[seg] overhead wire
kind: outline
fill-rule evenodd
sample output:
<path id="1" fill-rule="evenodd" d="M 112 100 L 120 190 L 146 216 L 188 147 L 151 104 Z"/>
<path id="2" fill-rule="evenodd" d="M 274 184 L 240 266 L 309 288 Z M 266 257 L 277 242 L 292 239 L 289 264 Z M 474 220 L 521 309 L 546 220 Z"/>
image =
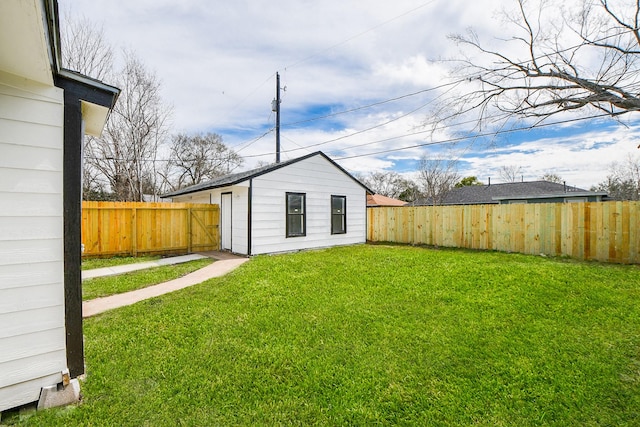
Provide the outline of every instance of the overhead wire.
<path id="1" fill-rule="evenodd" d="M 473 78 L 472 74 L 458 80 L 396 97 L 357 107 L 324 115 L 284 124 L 281 126 L 294 126 L 354 112 L 425 93 L 450 86 L 454 86 Z M 292 64 L 285 67 L 285 71 L 289 68 L 299 65 L 330 50 L 342 45 L 369 32 L 377 29 L 395 20 L 412 13 L 436 1 L 432 0 L 360 33 L 357 34 Z M 291 152 L 319 146 L 358 135 L 393 122 L 423 108 L 426 104 L 409 113 L 392 120 L 340 137 L 306 146 L 302 146 L 296 143 L 299 148 L 281 151 L 281 153 Z M 428 132 L 430 131 L 420 131 L 399 136 L 357 145 L 345 149 L 358 147 Z M 272 78 L 275 74 L 274 72 L 262 83 L 231 109 L 234 110 Z M 274 131 L 273 127 L 259 136 L 251 140 L 237 151 L 245 149 Z M 605 36 L 591 43 L 601 42 L 611 38 L 620 36 L 632 31 L 629 30 Z M 563 53 L 581 47 L 582 43 L 558 51 L 557 53 Z M 243 157 L 260 157 L 270 155 L 274 153 L 263 153 L 265 154 L 248 155 Z M 524 65 L 529 61 L 522 61 L 513 65 Z M 533 59 L 541 59 L 547 56 L 542 54 Z M 547 124 L 538 124 L 537 127 L 547 126 Z M 512 132 L 512 129 L 505 132 Z M 235 145 L 245 144 L 244 142 Z M 433 143 L 425 143 L 429 145 Z"/>
<path id="2" fill-rule="evenodd" d="M 276 75 L 276 73 L 272 73 L 269 77 L 254 89 L 237 103 L 232 107 L 230 108 L 229 112 L 231 113 L 238 109 L 239 106 L 241 105 L 250 97 L 261 88 L 268 82 Z"/>
<path id="3" fill-rule="evenodd" d="M 281 126 L 293 126 L 309 122 L 320 120 L 327 118 L 350 113 L 365 109 L 370 108 L 410 97 L 425 93 L 444 88 L 445 87 L 459 84 L 467 80 L 467 78 L 454 81 L 418 91 L 372 103 L 356 107 L 351 109 L 335 112 L 328 114 L 294 122 L 284 124 Z"/>
<path id="4" fill-rule="evenodd" d="M 394 21 L 410 14 L 435 2 L 437 0 L 431 0 L 422 4 L 403 13 L 374 26 L 364 31 L 339 42 L 303 59 L 284 67 L 285 72 L 289 69 L 297 66 L 311 59 L 327 52 L 337 47 L 347 43 L 361 36 L 386 25 Z M 229 110 L 233 112 L 258 90 L 276 75 L 276 73 L 272 73 L 268 78 L 259 85 Z M 294 124 L 285 124 L 282 126 L 288 126 Z M 264 134 L 257 138 L 265 137 Z"/>
<path id="5" fill-rule="evenodd" d="M 245 145 L 237 150 L 235 150 L 237 154 L 238 153 L 243 150 L 247 148 L 253 144 L 266 136 L 275 130 L 275 127 L 272 127 L 265 132 L 259 136 L 250 141 Z"/>
<path id="6" fill-rule="evenodd" d="M 544 127 L 548 127 L 563 124 L 572 123 L 584 120 L 589 120 L 599 118 L 608 117 L 608 114 L 603 113 L 603 114 L 566 120 L 550 123 L 545 123 L 517 128 L 511 128 L 496 132 L 479 133 L 468 136 L 464 136 L 437 141 L 432 141 L 415 145 L 378 151 L 364 154 L 339 157 L 334 159 L 335 161 L 369 156 L 374 155 L 400 151 L 427 146 L 451 143 L 484 137 L 506 134 L 530 130 Z"/>
<path id="7" fill-rule="evenodd" d="M 462 78 L 458 80 L 418 91 L 409 93 L 369 104 L 363 105 L 350 109 L 341 111 L 296 122 L 282 124 L 281 127 L 290 126 L 307 122 L 321 120 L 330 117 L 346 114 L 380 105 L 418 95 L 451 86 L 455 86 L 467 80 Z M 408 113 L 394 119 L 357 132 L 353 134 L 341 137 L 335 140 L 342 139 L 377 128 L 398 120 L 411 114 L 419 110 L 434 101 L 429 102 Z M 236 150 L 238 152 L 246 148 L 275 130 L 275 127 L 271 127 L 268 131 L 253 139 L 232 145 L 231 147 L 246 144 L 248 145 Z M 302 149 L 326 144 L 335 141 L 330 140 L 310 145 L 306 147 L 296 144 Z M 244 157 L 260 157 L 272 154 L 273 153 L 267 153 L 263 154 L 246 156 Z M 273 113 L 271 113 L 268 120 L 270 120 Z M 296 151 L 299 149 L 287 150 L 290 151 Z"/>
<path id="8" fill-rule="evenodd" d="M 352 109 L 334 113 L 288 124 L 289 126 L 312 121 L 319 120 L 334 116 L 340 114 L 344 114 L 352 112 L 393 101 L 440 88 L 458 84 L 473 79 L 473 74 L 463 77 L 458 80 L 435 87 L 397 97 Z M 306 146 L 306 148 L 316 147 L 357 135 L 376 128 L 381 127 L 395 120 L 391 120 L 347 135 Z M 630 31 L 624 31 L 619 33 L 605 36 L 595 41 L 598 42 L 604 41 L 609 38 L 620 36 Z M 541 123 L 544 118 L 535 124 L 523 129 L 531 129 L 537 127 L 543 127 L 549 125 Z M 578 48 L 583 45 L 579 44 L 559 51 L 557 52 L 560 53 Z M 429 132 L 423 131 L 405 135 L 408 136 Z M 360 144 L 359 146 L 372 144 L 381 141 L 368 142 L 370 143 Z M 524 65 L 528 62 L 524 61 L 519 63 L 515 63 L 515 65 Z M 542 59 L 548 55 L 541 55 L 535 59 Z M 388 138 L 380 141 L 390 140 L 398 138 Z M 550 125 L 563 123 L 565 122 L 555 122 Z M 300 150 L 298 149 L 292 149 L 287 152 Z M 494 131 L 492 135 L 501 134 Z M 256 158 L 267 154 L 261 155 L 254 155 Z M 420 107 L 412 112 L 414 112 L 424 107 Z M 513 132 L 513 130 L 507 130 L 504 132 Z M 476 120 L 463 123 L 476 122 Z M 407 114 L 398 118 L 406 117 Z M 588 117 L 584 119 L 589 119 L 594 117 Z M 480 134 L 485 136 L 485 134 Z"/>
<path id="9" fill-rule="evenodd" d="M 437 0 L 430 0 L 416 7 L 379 24 L 376 25 L 362 32 L 348 38 L 342 41 L 332 45 L 324 49 L 302 59 L 296 62 L 286 66 L 285 69 L 293 68 L 338 47 L 347 43 L 368 33 L 376 30 L 396 20 L 413 13 L 418 10 L 427 6 L 435 2 Z"/>
<path id="10" fill-rule="evenodd" d="M 422 109 L 430 104 L 449 91 L 456 87 L 454 86 L 447 91 L 435 98 L 426 103 L 419 106 L 419 107 L 385 122 L 377 124 L 368 128 L 364 129 L 345 135 L 332 139 L 317 143 L 312 144 L 302 148 L 309 148 L 324 145 L 358 135 L 369 131 L 389 124 L 399 120 L 412 114 Z M 293 151 L 297 151 L 300 149 L 291 149 L 293 150 L 288 150 L 289 152 Z"/>

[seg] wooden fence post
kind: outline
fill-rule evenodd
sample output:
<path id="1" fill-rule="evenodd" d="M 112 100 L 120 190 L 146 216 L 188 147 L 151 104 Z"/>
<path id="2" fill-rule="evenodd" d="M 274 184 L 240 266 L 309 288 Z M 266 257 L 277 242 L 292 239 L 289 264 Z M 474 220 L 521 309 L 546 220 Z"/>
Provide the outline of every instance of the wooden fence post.
<path id="1" fill-rule="evenodd" d="M 137 257 L 138 253 L 137 248 L 137 209 L 135 205 L 132 208 L 131 218 L 132 224 L 131 223 L 132 230 L 131 245 L 132 255 L 133 257 Z"/>
<path id="2" fill-rule="evenodd" d="M 187 249 L 188 253 L 192 253 L 192 243 L 193 239 L 192 232 L 192 209 L 188 207 L 187 212 L 187 240 L 188 238 L 187 245 Z"/>

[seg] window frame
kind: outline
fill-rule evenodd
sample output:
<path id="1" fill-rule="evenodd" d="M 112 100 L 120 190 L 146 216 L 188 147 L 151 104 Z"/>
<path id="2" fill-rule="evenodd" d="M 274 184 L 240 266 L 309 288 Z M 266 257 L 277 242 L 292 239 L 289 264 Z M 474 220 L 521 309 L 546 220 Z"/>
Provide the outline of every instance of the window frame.
<path id="1" fill-rule="evenodd" d="M 286 192 L 285 199 L 285 216 L 286 238 L 295 237 L 302 237 L 306 236 L 306 193 L 294 192 Z M 302 213 L 298 214 L 293 214 L 289 212 L 289 196 L 302 196 Z M 289 226 L 290 222 L 290 216 L 300 216 L 302 219 L 302 233 L 294 233 L 291 231 Z"/>
<path id="2" fill-rule="evenodd" d="M 331 235 L 347 234 L 347 197 L 342 195 L 331 195 L 330 212 L 331 219 L 330 223 L 331 231 Z M 334 199 L 343 199 L 343 212 L 335 215 L 333 207 Z M 336 231 L 334 229 L 334 216 L 338 216 L 342 218 L 343 229 Z"/>

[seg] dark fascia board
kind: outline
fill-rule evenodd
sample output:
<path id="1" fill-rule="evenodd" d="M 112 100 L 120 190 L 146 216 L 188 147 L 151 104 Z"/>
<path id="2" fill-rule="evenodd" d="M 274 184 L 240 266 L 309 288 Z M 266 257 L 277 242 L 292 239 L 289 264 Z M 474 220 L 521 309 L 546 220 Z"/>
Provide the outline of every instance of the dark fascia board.
<path id="1" fill-rule="evenodd" d="M 94 104 L 109 108 L 110 110 L 114 107 L 120 93 L 120 89 L 100 81 L 73 71 L 65 69 L 62 69 L 57 72 L 56 79 L 56 85 L 64 88 L 69 85 L 64 83 L 71 82 L 74 90 L 79 99 Z"/>
<path id="2" fill-rule="evenodd" d="M 320 155 L 362 187 L 368 194 L 374 194 L 372 190 L 371 190 L 354 177 L 348 172 L 322 152 L 318 151 L 301 157 L 284 162 L 278 163 L 266 168 L 260 168 L 254 173 L 243 174 L 234 180 L 218 184 L 206 185 L 199 184 L 162 195 L 161 197 L 166 198 L 174 197 L 209 190 L 236 185 L 238 184 L 285 167 L 318 155 Z"/>
<path id="3" fill-rule="evenodd" d="M 492 197 L 492 200 L 498 201 L 505 200 L 528 200 L 541 199 L 554 198 L 567 197 L 571 198 L 576 197 L 593 197 L 600 196 L 605 197 L 609 194 L 605 192 L 593 192 L 589 191 L 583 192 L 575 192 L 570 192 L 562 193 L 539 195 L 530 195 L 508 196 Z"/>
<path id="4" fill-rule="evenodd" d="M 62 87 L 57 83 L 66 80 L 81 84 L 75 88 L 84 86 L 87 90 L 80 98 L 84 101 L 112 109 L 120 93 L 120 89 L 74 71 L 68 70 L 61 67 L 62 62 L 61 57 L 61 46 L 59 20 L 58 0 L 41 0 L 45 14 L 43 18 L 45 26 L 47 30 L 46 35 L 48 42 L 49 55 L 53 76 L 57 86 Z"/>
<path id="5" fill-rule="evenodd" d="M 61 47 L 59 25 L 59 21 L 58 4 L 57 0 L 41 0 L 42 5 L 45 12 L 45 16 L 43 16 L 44 26 L 47 29 L 46 36 L 48 40 L 49 58 L 54 77 L 60 69 L 61 59 Z"/>

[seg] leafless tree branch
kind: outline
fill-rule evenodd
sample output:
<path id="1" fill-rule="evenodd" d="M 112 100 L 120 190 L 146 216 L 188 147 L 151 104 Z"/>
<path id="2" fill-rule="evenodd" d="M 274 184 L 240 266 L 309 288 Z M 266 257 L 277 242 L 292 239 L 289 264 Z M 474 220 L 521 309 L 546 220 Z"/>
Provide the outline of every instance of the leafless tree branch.
<path id="1" fill-rule="evenodd" d="M 243 164 L 243 158 L 233 150 L 224 144 L 220 135 L 212 133 L 194 135 L 178 134 L 173 136 L 173 140 L 170 150 L 171 159 L 169 163 L 171 177 L 169 181 L 173 189 L 177 189 L 207 181 L 230 173 Z"/>
<path id="2" fill-rule="evenodd" d="M 467 78 L 467 89 L 444 100 L 435 115 L 441 114 L 442 108 L 452 111 L 451 117 L 468 116 L 471 112 L 476 116 L 478 128 L 484 126 L 498 113 L 505 113 L 507 117 L 534 118 L 544 119 L 560 113 L 588 108 L 603 112 L 613 117 L 640 110 L 640 68 L 638 60 L 640 51 L 640 30 L 638 25 L 640 13 L 640 2 L 634 2 L 634 6 L 622 5 L 612 6 L 610 1 L 598 0 L 595 5 L 589 0 L 584 0 L 578 14 L 572 14 L 565 8 L 542 1 L 533 6 L 526 0 L 517 0 L 517 13 L 509 18 L 516 32 L 504 44 L 503 48 L 488 47 L 472 30 L 465 35 L 458 34 L 449 37 L 470 54 L 457 59 L 456 78 Z"/>

